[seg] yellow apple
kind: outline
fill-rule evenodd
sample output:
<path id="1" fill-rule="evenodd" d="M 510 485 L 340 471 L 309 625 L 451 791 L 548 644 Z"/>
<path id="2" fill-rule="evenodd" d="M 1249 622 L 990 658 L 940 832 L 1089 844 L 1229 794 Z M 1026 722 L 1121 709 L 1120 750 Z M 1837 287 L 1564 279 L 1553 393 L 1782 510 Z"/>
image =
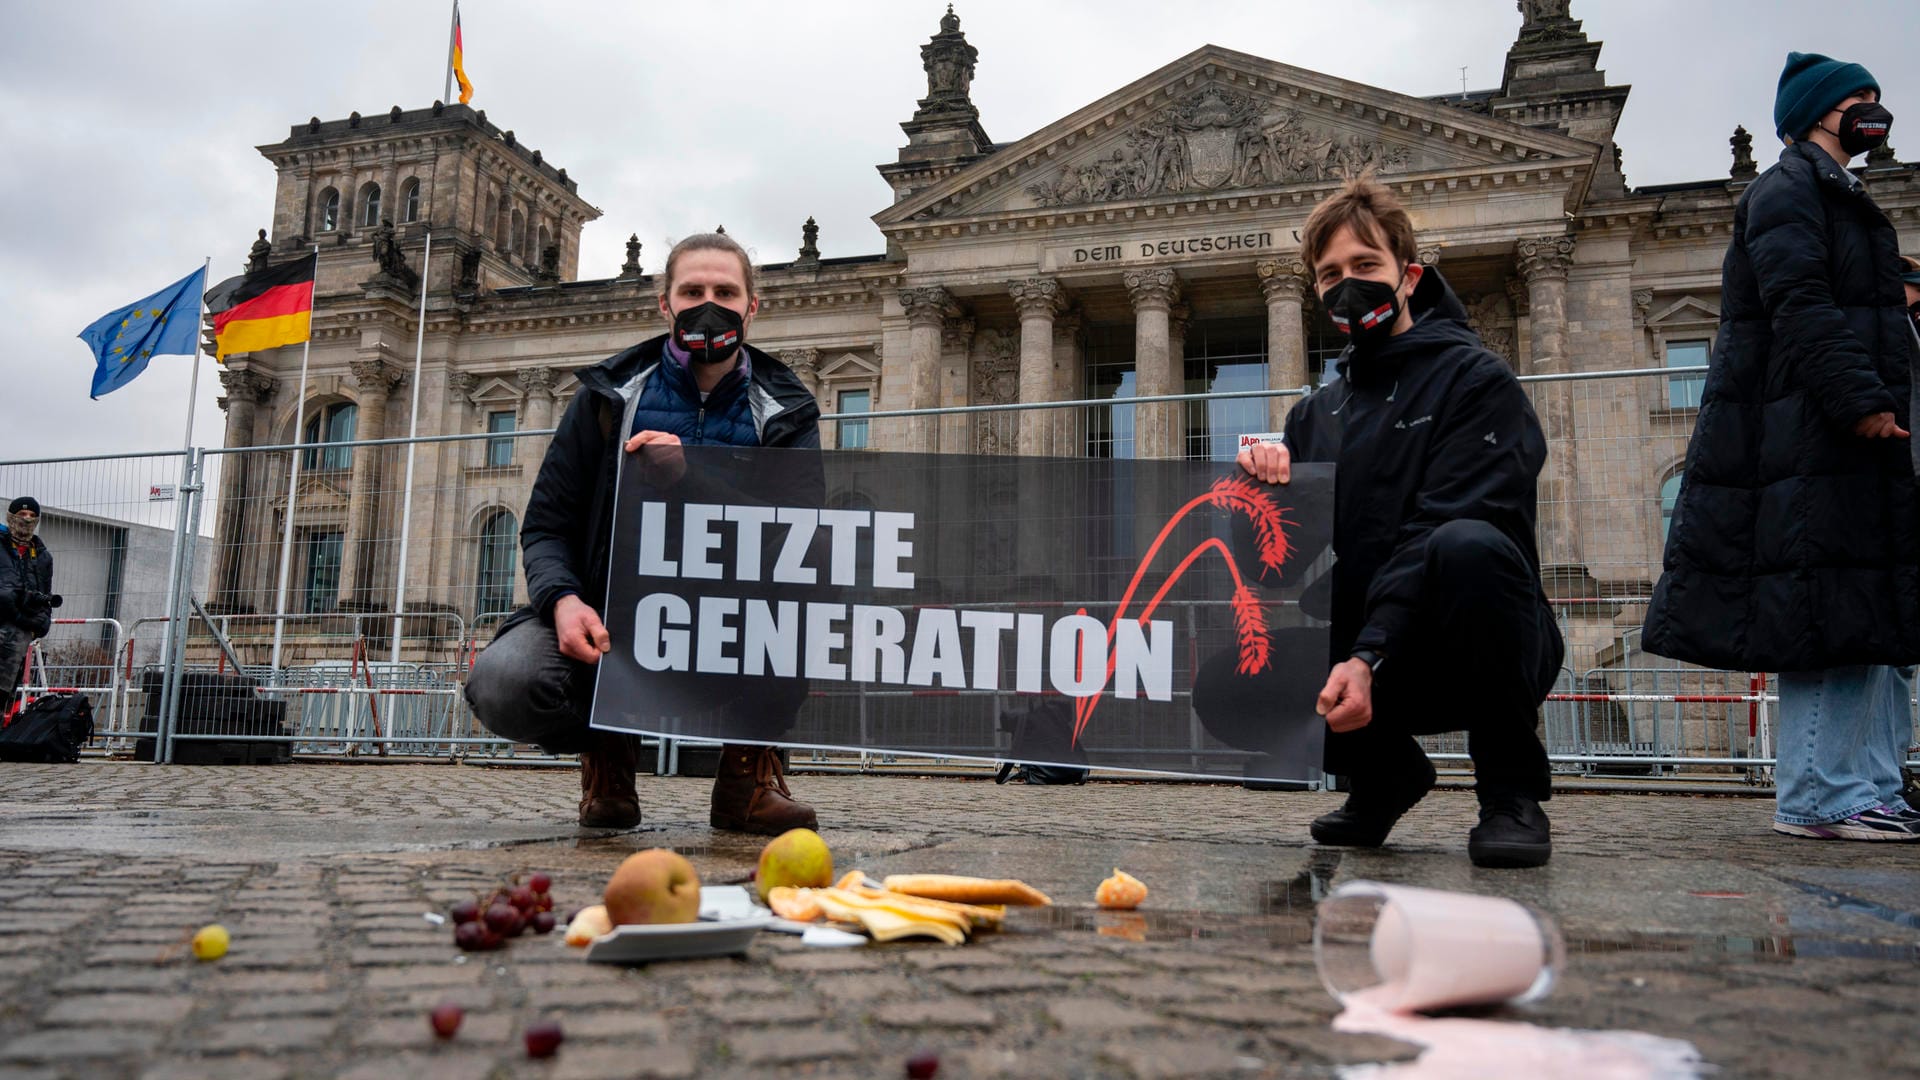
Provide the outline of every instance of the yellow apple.
<path id="1" fill-rule="evenodd" d="M 824 840 L 813 830 L 802 828 L 788 831 L 767 844 L 761 853 L 756 880 L 756 890 L 762 905 L 767 904 L 771 889 L 782 887 L 805 888 L 824 888 L 834 884 L 832 855 Z"/>
<path id="2" fill-rule="evenodd" d="M 700 896 L 700 880 L 694 868 L 682 855 L 667 849 L 651 849 L 630 855 L 618 868 L 606 886 L 604 900 L 608 917 L 613 925 L 690 923 L 697 919 Z"/>

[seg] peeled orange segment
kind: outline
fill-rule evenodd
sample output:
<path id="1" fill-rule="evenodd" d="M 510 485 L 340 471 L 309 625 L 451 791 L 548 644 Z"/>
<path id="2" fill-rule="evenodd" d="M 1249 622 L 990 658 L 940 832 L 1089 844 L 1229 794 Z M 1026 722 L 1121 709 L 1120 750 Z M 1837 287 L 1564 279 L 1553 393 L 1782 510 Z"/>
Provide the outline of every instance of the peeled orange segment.
<path id="1" fill-rule="evenodd" d="M 1142 882 L 1115 867 L 1113 876 L 1101 882 L 1096 891 L 1095 900 L 1102 909 L 1131 910 L 1138 907 L 1147 897 L 1148 889 Z"/>
<path id="2" fill-rule="evenodd" d="M 769 891 L 768 899 L 771 910 L 779 917 L 798 922 L 812 922 L 822 918 L 823 913 L 811 894 L 813 890 L 788 887 L 777 887 Z"/>

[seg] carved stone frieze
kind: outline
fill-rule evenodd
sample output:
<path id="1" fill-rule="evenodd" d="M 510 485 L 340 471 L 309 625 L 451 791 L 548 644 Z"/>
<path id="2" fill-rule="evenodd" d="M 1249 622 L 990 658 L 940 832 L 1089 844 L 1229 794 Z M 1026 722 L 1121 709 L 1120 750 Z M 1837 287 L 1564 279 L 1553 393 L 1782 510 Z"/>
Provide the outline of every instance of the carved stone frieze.
<path id="1" fill-rule="evenodd" d="M 1089 162 L 1063 168 L 1024 189 L 1041 206 L 1106 202 L 1149 196 L 1337 179 L 1370 169 L 1379 174 L 1406 171 L 1413 155 L 1407 146 L 1318 126 L 1305 119 L 1300 112 L 1250 95 L 1211 85 L 1152 115 L 1125 136 L 1125 146 Z"/>

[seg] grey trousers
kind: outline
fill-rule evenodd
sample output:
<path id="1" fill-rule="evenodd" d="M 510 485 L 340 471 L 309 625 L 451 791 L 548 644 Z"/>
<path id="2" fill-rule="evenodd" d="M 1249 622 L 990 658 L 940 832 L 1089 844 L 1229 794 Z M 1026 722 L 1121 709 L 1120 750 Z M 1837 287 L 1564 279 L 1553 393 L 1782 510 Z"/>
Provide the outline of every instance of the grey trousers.
<path id="1" fill-rule="evenodd" d="M 561 655 L 553 626 L 537 619 L 530 619 L 509 629 L 480 652 L 468 677 L 464 695 L 476 719 L 492 733 L 514 741 L 535 744 L 554 754 L 582 753 L 587 749 L 594 668 Z"/>
<path id="2" fill-rule="evenodd" d="M 12 704 L 22 682 L 24 666 L 34 638 L 31 631 L 12 624 L 0 625 L 0 692 L 0 714 Z"/>

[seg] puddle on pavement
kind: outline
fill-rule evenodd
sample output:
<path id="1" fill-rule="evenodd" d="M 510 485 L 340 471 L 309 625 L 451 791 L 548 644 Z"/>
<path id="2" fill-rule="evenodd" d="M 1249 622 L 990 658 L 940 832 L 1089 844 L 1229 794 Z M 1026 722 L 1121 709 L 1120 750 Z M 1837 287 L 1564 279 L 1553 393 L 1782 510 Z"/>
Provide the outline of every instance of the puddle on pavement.
<path id="1" fill-rule="evenodd" d="M 1118 911 L 1057 905 L 1039 909 L 1009 909 L 1006 931 L 1011 934 L 1030 933 L 1088 933 L 1125 940 L 1165 942 L 1220 939 L 1263 942 L 1280 945 L 1303 945 L 1312 942 L 1312 921 L 1309 913 L 1286 916 L 1235 916 L 1204 912 L 1156 910 Z"/>

